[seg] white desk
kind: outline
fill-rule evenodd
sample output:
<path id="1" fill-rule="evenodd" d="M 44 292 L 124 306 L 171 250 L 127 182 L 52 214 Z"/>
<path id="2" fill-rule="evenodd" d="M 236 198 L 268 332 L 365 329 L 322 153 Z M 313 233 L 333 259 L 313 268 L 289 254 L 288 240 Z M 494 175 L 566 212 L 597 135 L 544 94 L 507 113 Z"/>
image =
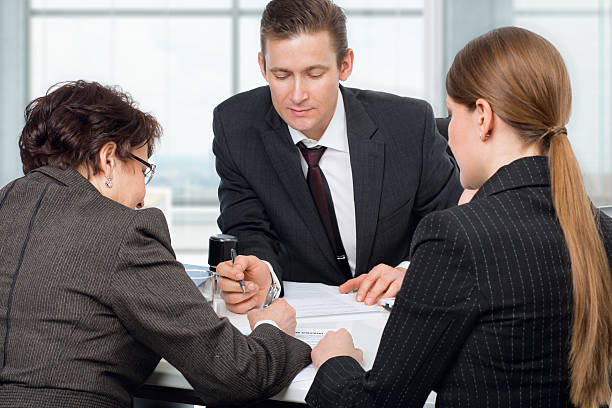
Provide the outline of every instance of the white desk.
<path id="1" fill-rule="evenodd" d="M 363 368 L 370 369 L 373 365 L 378 347 L 389 313 L 384 311 L 370 313 L 350 314 L 330 316 L 298 318 L 298 328 L 338 329 L 343 327 L 350 331 L 354 339 L 355 345 L 363 350 L 364 363 Z M 178 370 L 177 370 L 165 360 L 161 360 L 146 384 L 156 386 L 169 387 L 187 390 L 193 389 Z M 313 381 L 306 381 L 292 382 L 285 390 L 271 398 L 275 400 L 304 403 L 306 395 Z M 225 311 L 220 312 L 224 315 L 228 315 L 233 324 L 239 328 L 249 326 L 245 315 L 238 315 Z M 433 408 L 435 404 L 435 393 L 431 393 L 424 408 Z"/>

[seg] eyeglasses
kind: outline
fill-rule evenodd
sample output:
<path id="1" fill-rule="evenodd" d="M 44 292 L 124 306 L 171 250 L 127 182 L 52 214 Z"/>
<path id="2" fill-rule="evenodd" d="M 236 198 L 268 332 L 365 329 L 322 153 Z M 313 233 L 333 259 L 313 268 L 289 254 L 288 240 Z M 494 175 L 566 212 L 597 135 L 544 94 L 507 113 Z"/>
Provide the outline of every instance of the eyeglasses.
<path id="1" fill-rule="evenodd" d="M 135 155 L 131 153 L 130 152 L 131 157 L 147 167 L 148 168 L 144 171 L 145 181 L 145 185 L 149 183 L 155 173 L 156 166 L 155 164 L 151 164 Z"/>

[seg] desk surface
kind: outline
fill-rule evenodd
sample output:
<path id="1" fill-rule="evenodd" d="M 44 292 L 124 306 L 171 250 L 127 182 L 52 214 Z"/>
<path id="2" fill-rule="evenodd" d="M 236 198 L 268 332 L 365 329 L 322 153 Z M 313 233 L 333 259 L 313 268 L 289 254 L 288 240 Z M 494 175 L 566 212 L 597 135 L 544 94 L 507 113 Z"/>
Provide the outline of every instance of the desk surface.
<path id="1" fill-rule="evenodd" d="M 382 311 L 378 312 L 329 316 L 297 318 L 297 328 L 336 329 L 344 327 L 352 334 L 356 347 L 363 349 L 363 368 L 370 369 L 373 365 L 384 327 L 390 312 Z M 193 389 L 180 372 L 166 361 L 162 359 L 151 376 L 147 381 L 148 385 L 167 387 L 189 390 Z M 272 398 L 276 400 L 304 403 L 306 395 L 313 380 L 306 380 L 291 383 L 286 389 Z M 235 326 L 239 328 L 249 326 L 245 315 L 238 315 L 222 310 L 220 314 L 227 315 Z M 433 408 L 435 404 L 435 394 L 431 393 L 425 405 L 426 408 Z"/>

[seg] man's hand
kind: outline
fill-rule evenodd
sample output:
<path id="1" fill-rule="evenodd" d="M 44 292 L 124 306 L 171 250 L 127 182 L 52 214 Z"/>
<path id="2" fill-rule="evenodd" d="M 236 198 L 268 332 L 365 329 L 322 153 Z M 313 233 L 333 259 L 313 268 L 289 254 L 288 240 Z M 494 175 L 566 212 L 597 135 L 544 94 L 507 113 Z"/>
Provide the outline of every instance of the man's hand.
<path id="1" fill-rule="evenodd" d="M 363 363 L 363 351 L 354 347 L 353 339 L 349 332 L 346 329 L 342 328 L 337 331 L 329 331 L 312 351 L 311 356 L 314 366 L 318 370 L 321 365 L 331 358 L 339 356 L 348 356 L 353 358 L 362 365 Z"/>
<path id="2" fill-rule="evenodd" d="M 295 336 L 296 322 L 296 313 L 294 308 L 290 305 L 289 305 L 285 299 L 280 298 L 273 301 L 268 307 L 261 309 L 255 309 L 250 311 L 247 315 L 251 329 L 253 329 L 256 323 L 262 320 L 273 320 L 283 332 L 291 336 Z"/>
<path id="3" fill-rule="evenodd" d="M 347 281 L 339 287 L 340 293 L 348 293 L 357 290 L 356 300 L 361 303 L 363 300 L 366 305 L 371 305 L 377 302 L 380 306 L 380 299 L 394 297 L 400 290 L 406 272 L 406 268 L 396 268 L 383 264 L 379 264 L 369 272 Z"/>
<path id="4" fill-rule="evenodd" d="M 261 305 L 264 301 L 272 280 L 268 266 L 262 261 L 255 256 L 250 256 L 238 255 L 234 264 L 229 260 L 218 264 L 216 270 L 219 276 L 218 280 L 218 284 L 221 291 L 221 297 L 224 299 L 227 309 L 235 313 L 245 313 L 251 309 Z M 242 289 L 239 283 L 240 280 L 244 280 L 246 292 L 243 294 Z"/>

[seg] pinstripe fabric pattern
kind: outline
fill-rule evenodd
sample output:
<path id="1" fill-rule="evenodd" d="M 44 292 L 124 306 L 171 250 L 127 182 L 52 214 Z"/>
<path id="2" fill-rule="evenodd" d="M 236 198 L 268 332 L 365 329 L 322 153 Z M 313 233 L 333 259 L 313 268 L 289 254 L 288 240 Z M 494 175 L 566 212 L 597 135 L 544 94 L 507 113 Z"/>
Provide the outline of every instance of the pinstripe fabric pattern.
<path id="1" fill-rule="evenodd" d="M 518 160 L 502 168 L 484 184 L 471 203 L 431 214 L 419 224 L 412 245 L 412 262 L 385 329 L 373 368 L 367 373 L 350 357 L 331 358 L 320 368 L 306 401 L 315 407 L 422 407 L 431 389 L 438 392 L 436 407 L 570 407 L 568 355 L 572 305 L 572 285 L 568 251 L 552 205 L 546 157 L 532 157 Z M 609 257 L 612 252 L 612 219 L 601 215 L 601 230 Z"/>
<path id="2" fill-rule="evenodd" d="M 12 182 L 0 191 L 2 194 L 0 201 L 0 211 L 6 198 L 14 186 L 16 180 Z"/>
<path id="3" fill-rule="evenodd" d="M 248 337 L 244 336 L 226 320 L 217 317 L 175 259 L 165 219 L 158 209 L 134 211 L 105 198 L 78 172 L 45 167 L 32 172 L 0 192 L 0 260 L 0 354 L 4 356 L 0 380 L 0 407 L 127 407 L 130 403 L 130 394 L 146 380 L 162 356 L 179 369 L 207 403 L 240 402 L 266 397 L 279 392 L 310 359 L 310 347 L 270 325 L 261 325 Z"/>
<path id="4" fill-rule="evenodd" d="M 13 302 L 13 298 L 15 291 L 15 287 L 24 258 L 25 252 L 28 247 L 33 225 L 41 205 L 41 203 L 44 198 L 49 187 L 47 184 L 42 192 L 36 203 L 35 207 L 28 223 L 28 227 L 24 241 L 22 245 L 17 266 L 12 278 L 9 294 L 7 299 L 6 326 L 2 357 L 2 363 L 0 366 L 0 375 L 6 366 L 8 337 L 9 339 L 11 322 L 11 310 Z M 11 188 L 15 185 L 13 184 Z"/>

